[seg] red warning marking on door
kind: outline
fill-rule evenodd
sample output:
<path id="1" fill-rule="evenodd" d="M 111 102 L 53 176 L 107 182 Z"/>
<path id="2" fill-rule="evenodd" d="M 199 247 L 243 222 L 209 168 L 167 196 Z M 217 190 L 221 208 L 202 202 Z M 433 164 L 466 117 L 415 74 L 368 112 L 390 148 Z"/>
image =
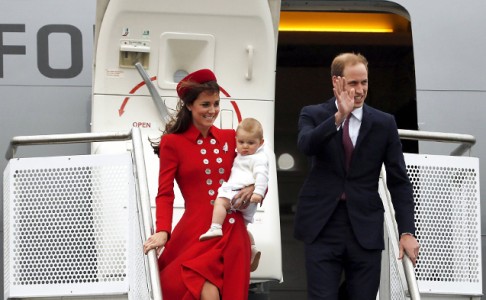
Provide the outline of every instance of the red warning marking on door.
<path id="1" fill-rule="evenodd" d="M 232 104 L 232 105 L 234 109 L 237 116 L 238 122 L 239 124 L 242 120 L 242 118 L 241 113 L 237 104 L 236 101 L 233 100 L 229 102 Z"/>
<path id="2" fill-rule="evenodd" d="M 125 107 L 127 104 L 130 97 L 126 96 L 124 99 L 121 106 L 118 111 L 119 111 L 119 115 L 120 117 L 123 115 Z M 133 95 L 138 89 L 145 85 L 145 83 L 146 82 L 142 81 L 136 85 L 132 90 L 130 90 L 129 94 Z M 156 80 L 156 78 L 158 77 L 154 76 L 149 79 L 152 81 Z"/>
<path id="3" fill-rule="evenodd" d="M 237 118 L 239 124 L 242 120 L 242 116 L 237 103 L 233 100 L 229 101 L 234 108 Z M 124 110 L 127 104 L 130 97 L 128 96 L 126 97 L 125 97 L 118 111 L 119 111 L 119 115 L 120 117 L 124 114 Z M 132 126 L 137 127 L 150 128 L 152 124 L 145 122 L 133 122 Z M 139 82 L 136 86 L 130 90 L 129 94 L 132 95 L 140 88 L 145 85 L 144 81 Z M 231 97 L 222 87 L 221 89 L 222 93 L 227 97 Z M 154 76 L 149 79 L 152 81 L 156 80 L 157 76 Z"/>

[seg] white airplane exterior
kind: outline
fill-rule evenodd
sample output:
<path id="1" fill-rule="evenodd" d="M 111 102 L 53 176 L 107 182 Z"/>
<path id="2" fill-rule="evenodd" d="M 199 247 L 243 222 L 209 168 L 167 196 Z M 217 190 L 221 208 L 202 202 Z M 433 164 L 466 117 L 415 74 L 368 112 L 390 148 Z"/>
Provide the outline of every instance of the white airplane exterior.
<path id="1" fill-rule="evenodd" d="M 2 101 L 0 138 L 6 152 L 12 137 L 56 134 L 126 132 L 134 128 L 140 129 L 150 204 L 153 210 L 157 182 L 158 160 L 148 145 L 148 138 L 158 138 L 165 123 L 160 104 L 172 113 L 177 103 L 176 84 L 186 74 L 201 68 L 211 68 L 230 97 L 222 96 L 222 110 L 216 124 L 223 128 L 234 128 L 243 117 L 253 117 L 262 121 L 268 153 L 272 157 L 269 193 L 250 229 L 256 233 L 257 244 L 263 249 L 261 265 L 251 277 L 253 286 L 268 290 L 267 282 L 286 283 L 286 261 L 283 255 L 292 237 L 283 235 L 281 207 L 295 199 L 290 189 L 299 179 L 286 186 L 288 178 L 302 178 L 302 162 L 288 145 L 296 143 L 295 135 L 284 133 L 285 123 L 292 125 L 304 103 L 321 101 L 327 97 L 316 93 L 308 100 L 305 84 L 319 86 L 327 77 L 316 77 L 324 67 L 307 67 L 303 61 L 287 61 L 285 66 L 279 65 L 279 52 L 284 44 L 301 45 L 310 49 L 321 36 L 317 35 L 307 40 L 292 40 L 295 35 L 278 32 L 285 12 L 310 13 L 314 12 L 387 14 L 397 16 L 407 22 L 413 57 L 412 63 L 402 68 L 413 68 L 413 93 L 416 106 L 412 113 L 416 131 L 474 135 L 475 144 L 457 159 L 448 156 L 457 146 L 428 139 L 418 142 L 417 155 L 408 157 L 410 165 L 440 165 L 439 172 L 459 169 L 468 183 L 460 188 L 474 204 L 472 208 L 452 205 L 457 221 L 445 223 L 446 227 L 466 229 L 439 231 L 439 239 L 456 239 L 450 236 L 467 236 L 467 240 L 461 240 L 454 249 L 464 254 L 459 262 L 452 258 L 454 251 L 415 270 L 422 298 L 463 299 L 482 299 L 483 240 L 481 219 L 484 210 L 480 205 L 480 195 L 486 184 L 479 176 L 486 151 L 486 133 L 481 130 L 481 111 L 486 109 L 486 61 L 482 57 L 486 50 L 486 20 L 482 17 L 486 4 L 483 0 L 471 0 L 466 4 L 459 0 L 431 1 L 302 1 L 216 0 L 212 1 L 178 0 L 156 1 L 95 0 L 85 1 L 64 0 L 26 1 L 0 0 L 0 93 Z M 26 269 L 43 270 L 34 266 L 39 260 L 12 261 L 21 235 L 32 236 L 24 231 L 15 232 L 10 204 L 15 168 L 31 168 L 35 161 L 4 160 L 3 217 L 3 294 L 5 299 L 70 299 L 104 299 L 111 296 L 115 299 L 158 298 L 145 291 L 135 295 L 129 293 L 134 275 L 108 282 L 112 295 L 90 278 L 74 288 L 60 276 L 56 281 L 42 284 L 42 276 L 29 274 L 33 283 L 19 282 Z M 108 161 L 132 164 L 125 155 L 130 147 L 125 141 L 53 146 L 20 147 L 14 157 L 68 156 L 77 163 L 77 155 L 97 156 L 96 167 Z M 112 209 L 120 215 L 114 223 L 126 229 L 128 239 L 135 235 L 130 228 L 138 224 L 131 211 L 137 211 L 129 196 L 126 207 L 106 203 L 101 210 L 107 213 Z M 458 276 L 441 277 L 433 267 L 448 269 L 448 258 L 454 267 L 467 266 Z M 332 49 L 348 49 L 346 45 L 365 44 L 351 40 L 353 36 L 342 34 Z M 40 169 L 63 167 L 48 158 L 38 165 Z M 279 82 L 294 88 L 296 99 L 278 89 Z M 176 217 L 183 212 L 183 200 L 179 193 L 174 204 Z M 127 267 L 145 261 L 129 251 Z M 101 221 L 102 238 L 110 236 L 113 228 Z M 135 65 L 139 61 L 149 79 L 145 82 Z M 96 259 L 98 265 L 113 263 L 103 254 Z M 135 182 L 131 182 L 126 194 L 136 194 Z M 420 174 L 410 172 L 416 182 L 426 181 Z M 110 175 L 103 173 L 96 179 L 100 182 L 108 181 Z M 389 296 L 380 289 L 381 299 L 403 299 Z M 434 211 L 419 216 L 432 219 Z M 28 218 L 42 222 L 33 212 Z M 48 277 L 57 272 L 50 270 L 43 273 Z M 60 283 L 57 295 L 51 288 Z M 423 225 L 445 221 L 439 218 Z M 37 249 L 34 254 L 42 257 L 42 250 Z M 150 88 L 158 93 L 158 103 Z M 85 237 L 84 243 L 92 242 L 91 237 Z M 434 185 L 428 182 L 421 189 Z"/>

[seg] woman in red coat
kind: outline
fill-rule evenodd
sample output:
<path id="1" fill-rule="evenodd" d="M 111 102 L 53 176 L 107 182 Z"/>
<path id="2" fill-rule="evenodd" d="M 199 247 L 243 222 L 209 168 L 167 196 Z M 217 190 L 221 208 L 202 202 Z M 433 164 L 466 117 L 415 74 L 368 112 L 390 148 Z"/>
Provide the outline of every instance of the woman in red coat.
<path id="1" fill-rule="evenodd" d="M 181 100 L 176 118 L 169 122 L 158 146 L 160 159 L 159 184 L 156 200 L 156 232 L 144 244 L 145 253 L 152 249 L 157 249 L 158 254 L 164 249 L 159 259 L 160 278 L 164 300 L 208 299 L 243 300 L 248 299 L 250 250 L 250 243 L 244 221 L 240 212 L 228 214 L 223 225 L 223 238 L 199 242 L 199 237 L 209 227 L 213 208 L 213 201 L 222 182 L 228 180 L 235 155 L 235 131 L 218 129 L 213 124 L 219 113 L 220 89 L 212 72 L 206 68 L 187 75 L 177 86 L 177 92 Z M 174 193 L 174 178 L 180 188 L 185 204 L 185 213 L 172 231 L 172 224 Z M 235 206 L 240 206 L 244 199 L 248 201 L 253 191 L 253 186 L 241 191 L 235 198 Z"/>

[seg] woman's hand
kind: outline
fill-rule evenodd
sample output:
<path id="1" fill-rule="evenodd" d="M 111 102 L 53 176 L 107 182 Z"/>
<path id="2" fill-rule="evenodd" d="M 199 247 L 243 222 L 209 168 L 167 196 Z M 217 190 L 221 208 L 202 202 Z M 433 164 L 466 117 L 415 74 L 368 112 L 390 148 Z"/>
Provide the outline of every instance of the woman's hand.
<path id="1" fill-rule="evenodd" d="M 263 201 L 263 197 L 261 195 L 257 194 L 254 193 L 251 197 L 250 202 L 251 203 L 255 203 L 257 204 L 262 202 Z"/>
<path id="2" fill-rule="evenodd" d="M 157 254 L 157 258 L 161 254 L 162 250 L 166 243 L 168 239 L 168 234 L 165 230 L 160 232 L 156 233 L 149 237 L 143 246 L 144 253 L 146 254 L 151 250 L 155 249 Z"/>
<path id="3" fill-rule="evenodd" d="M 233 198 L 232 201 L 232 206 L 236 209 L 243 209 L 247 207 L 250 203 L 251 196 L 252 196 L 255 189 L 254 185 L 250 185 L 241 189 Z"/>

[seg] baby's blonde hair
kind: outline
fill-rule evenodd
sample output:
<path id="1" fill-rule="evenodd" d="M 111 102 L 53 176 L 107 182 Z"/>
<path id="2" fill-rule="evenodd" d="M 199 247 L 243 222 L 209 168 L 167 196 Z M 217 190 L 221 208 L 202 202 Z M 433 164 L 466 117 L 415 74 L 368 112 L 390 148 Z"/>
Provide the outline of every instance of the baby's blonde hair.
<path id="1" fill-rule="evenodd" d="M 250 133 L 251 134 L 255 137 L 261 139 L 263 139 L 263 129 L 261 123 L 257 120 L 253 118 L 244 118 L 239 124 L 236 130 L 238 132 L 240 129 Z"/>

